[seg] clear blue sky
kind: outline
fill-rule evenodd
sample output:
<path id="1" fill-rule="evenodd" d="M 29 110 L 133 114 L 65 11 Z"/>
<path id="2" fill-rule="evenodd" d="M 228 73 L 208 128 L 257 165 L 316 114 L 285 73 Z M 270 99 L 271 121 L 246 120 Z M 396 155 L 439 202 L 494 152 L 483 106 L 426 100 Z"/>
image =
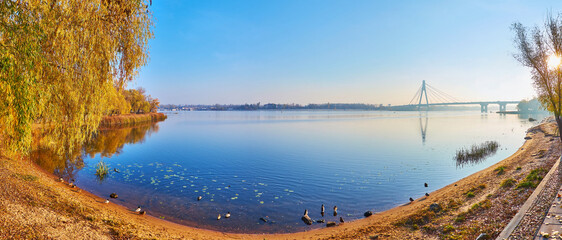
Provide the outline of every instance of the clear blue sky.
<path id="1" fill-rule="evenodd" d="M 406 104 L 411 100 L 423 80 L 441 90 L 464 100 L 518 100 L 535 96 L 528 69 L 520 65 L 512 56 L 516 51 L 513 42 L 514 34 L 509 27 L 516 20 L 529 27 L 543 23 L 548 11 L 555 13 L 562 12 L 562 1 L 385 1 L 275 0 L 259 1 L 153 0 L 152 10 L 155 18 L 154 37 L 150 42 L 150 61 L 141 70 L 137 80 L 128 87 L 145 87 L 149 94 L 160 99 L 162 103 L 189 104 L 298 103 L 302 104 L 332 102 L 386 104 Z"/>

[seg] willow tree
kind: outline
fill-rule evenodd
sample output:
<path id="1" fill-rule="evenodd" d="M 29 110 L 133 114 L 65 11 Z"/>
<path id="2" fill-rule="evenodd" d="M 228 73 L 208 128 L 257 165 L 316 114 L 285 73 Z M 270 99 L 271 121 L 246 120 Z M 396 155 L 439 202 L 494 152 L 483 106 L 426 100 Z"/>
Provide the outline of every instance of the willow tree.
<path id="1" fill-rule="evenodd" d="M 148 41 L 151 37 L 152 16 L 148 10 L 148 3 L 143 0 L 5 0 L 0 2 L 0 118 L 1 138 L 4 146 L 16 151 L 28 151 L 31 144 L 31 128 L 33 123 L 41 123 L 41 128 L 49 133 L 46 142 L 70 149 L 89 138 L 96 129 L 103 115 L 113 103 L 114 95 L 136 76 L 138 69 L 145 64 L 148 54 Z"/>
<path id="2" fill-rule="evenodd" d="M 562 21 L 560 13 L 557 17 L 550 15 L 548 16 L 543 27 L 536 26 L 530 31 L 520 23 L 514 23 L 513 28 L 516 34 L 515 41 L 517 47 L 519 51 L 515 56 L 518 61 L 530 68 L 534 86 L 537 92 L 539 100 L 544 107 L 553 113 L 558 127 L 560 137 L 562 140 L 562 121 L 561 117 L 562 107 L 562 71 L 560 61 L 562 54 Z"/>

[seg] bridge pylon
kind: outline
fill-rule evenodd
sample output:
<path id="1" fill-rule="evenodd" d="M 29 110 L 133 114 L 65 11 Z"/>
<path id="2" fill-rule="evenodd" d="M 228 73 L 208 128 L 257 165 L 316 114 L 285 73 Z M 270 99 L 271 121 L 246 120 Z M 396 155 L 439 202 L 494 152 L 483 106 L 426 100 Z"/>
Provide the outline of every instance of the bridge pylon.
<path id="1" fill-rule="evenodd" d="M 422 84 L 421 91 L 418 105 L 418 109 L 419 111 L 422 105 L 422 100 L 425 94 L 425 98 L 426 102 L 425 105 L 427 110 L 429 110 L 429 103 L 426 88 L 426 84 L 424 79 L 422 82 Z"/>

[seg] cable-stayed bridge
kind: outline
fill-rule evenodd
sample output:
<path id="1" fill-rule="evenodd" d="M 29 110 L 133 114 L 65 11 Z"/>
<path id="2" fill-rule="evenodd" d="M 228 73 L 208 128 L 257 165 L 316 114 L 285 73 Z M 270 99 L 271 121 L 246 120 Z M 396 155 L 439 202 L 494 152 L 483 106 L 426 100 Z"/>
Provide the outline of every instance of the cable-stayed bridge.
<path id="1" fill-rule="evenodd" d="M 428 84 L 423 80 L 422 84 L 408 105 L 393 106 L 392 109 L 397 110 L 415 111 L 418 110 L 428 110 L 432 106 L 442 106 L 465 105 L 481 105 L 481 112 L 488 112 L 488 105 L 493 104 L 499 104 L 499 112 L 506 111 L 507 104 L 517 104 L 520 102 L 518 101 L 465 101 L 459 100 L 452 96 Z"/>

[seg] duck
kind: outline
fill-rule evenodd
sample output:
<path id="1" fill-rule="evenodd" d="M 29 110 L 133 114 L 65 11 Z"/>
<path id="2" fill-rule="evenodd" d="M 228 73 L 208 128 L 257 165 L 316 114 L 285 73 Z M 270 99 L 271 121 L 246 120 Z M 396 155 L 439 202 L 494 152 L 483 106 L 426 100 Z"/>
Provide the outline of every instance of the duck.
<path id="1" fill-rule="evenodd" d="M 322 204 L 321 206 L 321 210 L 322 216 L 324 214 L 325 210 L 324 204 Z"/>
<path id="2" fill-rule="evenodd" d="M 309 210 L 305 209 L 304 214 L 301 219 L 302 219 L 302 220 L 305 224 L 310 225 L 314 222 L 313 221 L 308 215 L 308 211 Z"/>
<path id="3" fill-rule="evenodd" d="M 60 182 L 64 182 L 64 180 L 61 176 L 58 180 Z"/>
<path id="4" fill-rule="evenodd" d="M 316 223 L 325 223 L 325 220 L 323 219 L 319 219 L 321 220 L 317 220 Z"/>
<path id="5" fill-rule="evenodd" d="M 202 196 L 198 196 L 197 199 L 197 201 L 200 201 L 202 198 Z"/>
<path id="6" fill-rule="evenodd" d="M 121 172 L 117 169 L 115 168 L 114 168 L 114 172 L 119 173 Z"/>
<path id="7" fill-rule="evenodd" d="M 327 222 L 326 225 L 326 227 L 335 227 L 336 225 L 336 223 L 334 222 Z"/>
<path id="8" fill-rule="evenodd" d="M 141 208 L 139 205 L 136 210 L 135 211 L 135 212 L 139 212 L 140 214 Z"/>
<path id="9" fill-rule="evenodd" d="M 228 212 L 227 213 L 225 216 L 225 218 L 230 218 L 231 214 L 232 213 Z"/>
<path id="10" fill-rule="evenodd" d="M 428 183 L 424 183 L 424 186 L 427 187 L 428 187 Z"/>
<path id="11" fill-rule="evenodd" d="M 373 215 L 372 211 L 368 211 L 363 214 L 365 215 L 363 216 L 368 217 Z"/>
<path id="12" fill-rule="evenodd" d="M 410 202 L 414 202 L 414 199 L 410 197 L 410 199 L 409 197 Z"/>
<path id="13" fill-rule="evenodd" d="M 334 206 L 333 211 L 334 209 L 334 211 L 333 215 L 336 216 L 337 216 L 337 206 Z"/>
<path id="14" fill-rule="evenodd" d="M 424 196 L 429 197 L 429 194 L 427 193 L 424 194 L 426 195 Z"/>
<path id="15" fill-rule="evenodd" d="M 269 217 L 267 216 L 265 217 L 261 217 L 260 220 L 264 222 L 268 222 Z"/>
<path id="16" fill-rule="evenodd" d="M 107 199 L 103 202 L 106 204 L 108 204 L 109 203 L 109 199 Z"/>
<path id="17" fill-rule="evenodd" d="M 339 222 L 340 221 L 342 223 L 344 223 L 345 222 L 343 218 L 343 217 L 340 216 Z"/>
<path id="18" fill-rule="evenodd" d="M 146 213 L 146 211 L 142 210 L 144 211 L 140 211 L 139 214 L 141 215 L 145 215 Z"/>
<path id="19" fill-rule="evenodd" d="M 221 218 L 221 214 L 218 214 L 217 219 L 218 220 L 222 219 Z"/>
<path id="20" fill-rule="evenodd" d="M 115 193 L 111 193 L 110 196 L 110 198 L 116 198 L 114 199 L 118 198 L 118 195 Z"/>

